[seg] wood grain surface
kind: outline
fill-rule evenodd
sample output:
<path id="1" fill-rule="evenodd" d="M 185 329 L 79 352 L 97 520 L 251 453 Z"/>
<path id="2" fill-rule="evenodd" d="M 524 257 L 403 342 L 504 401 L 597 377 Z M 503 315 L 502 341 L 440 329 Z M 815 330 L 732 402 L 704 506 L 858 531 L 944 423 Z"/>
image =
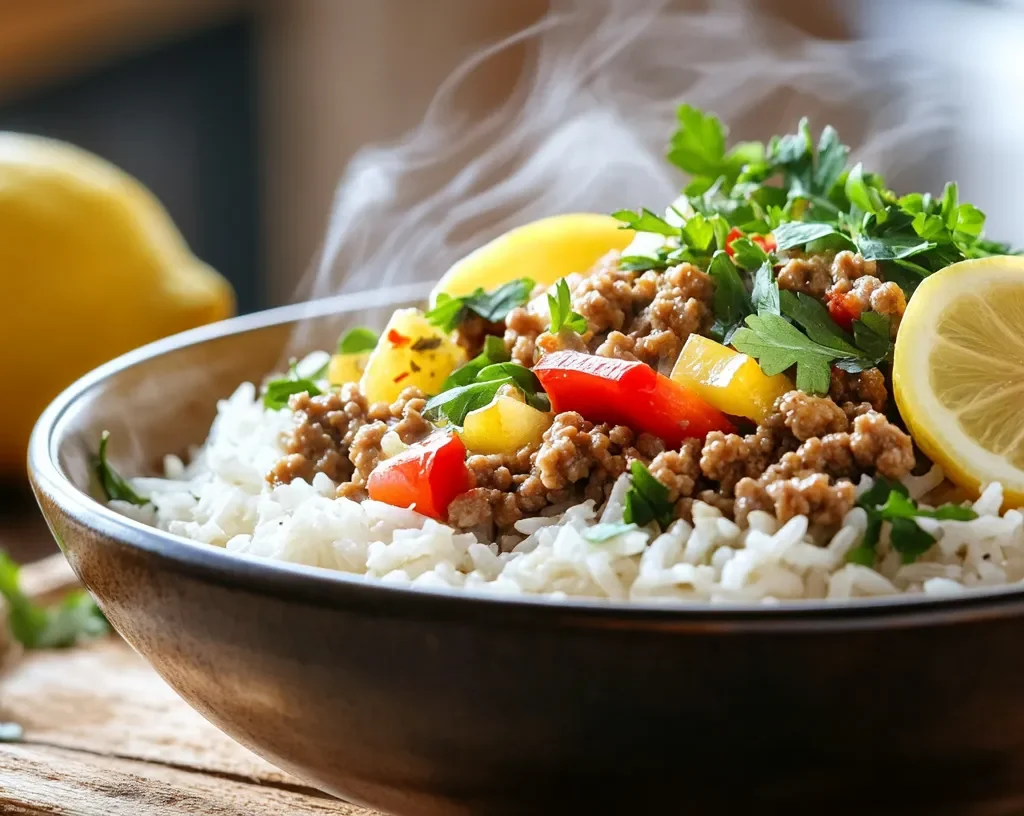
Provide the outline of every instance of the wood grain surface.
<path id="1" fill-rule="evenodd" d="M 277 769 L 227 737 L 190 708 L 121 639 L 113 636 L 73 649 L 26 653 L 10 661 L 0 680 L 0 721 L 15 721 L 25 728 L 21 742 L 0 744 L 0 813 L 37 816 L 167 816 L 178 814 L 217 816 L 269 816 L 320 814 L 324 816 L 374 816 L 373 812 L 340 802 Z M 24 569 L 23 586 L 34 595 L 52 597 L 73 583 L 73 577 L 60 556 Z"/>

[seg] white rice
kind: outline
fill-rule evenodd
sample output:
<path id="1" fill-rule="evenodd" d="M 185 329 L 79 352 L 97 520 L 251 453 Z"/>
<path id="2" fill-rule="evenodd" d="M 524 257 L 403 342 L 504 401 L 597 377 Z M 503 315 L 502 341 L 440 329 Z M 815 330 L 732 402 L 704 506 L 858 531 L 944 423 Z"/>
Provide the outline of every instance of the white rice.
<path id="1" fill-rule="evenodd" d="M 519 537 L 489 544 L 413 512 L 371 501 L 360 503 L 333 497 L 336 485 L 324 475 L 271 488 L 264 477 L 283 452 L 279 440 L 291 423 L 289 412 L 264 410 L 253 384 L 245 384 L 221 404 L 208 440 L 187 465 L 172 455 L 165 460 L 165 478 L 134 478 L 133 487 L 152 502 L 143 508 L 114 500 L 112 508 L 177 535 L 242 554 L 338 570 L 388 582 L 440 589 L 463 588 L 513 595 L 581 596 L 650 603 L 690 601 L 775 603 L 793 599 L 843 599 L 910 593 L 950 596 L 972 589 L 1024 581 L 1024 517 L 1015 509 L 1000 515 L 1002 487 L 990 484 L 973 506 L 980 516 L 972 521 L 919 520 L 938 540 L 917 562 L 904 565 L 883 532 L 873 569 L 846 562 L 846 554 L 856 545 L 868 521 L 864 509 L 851 509 L 837 533 L 825 540 L 801 515 L 780 526 L 770 514 L 754 512 L 743 530 L 711 506 L 696 502 L 692 524 L 677 520 L 667 531 L 633 530 L 595 544 L 582 535 L 592 524 L 621 521 L 627 477 L 622 477 L 603 509 L 588 501 L 553 515 L 517 522 Z M 944 479 L 937 467 L 928 474 L 904 480 L 913 498 L 921 497 Z M 867 490 L 873 482 L 864 476 L 857 492 Z"/>

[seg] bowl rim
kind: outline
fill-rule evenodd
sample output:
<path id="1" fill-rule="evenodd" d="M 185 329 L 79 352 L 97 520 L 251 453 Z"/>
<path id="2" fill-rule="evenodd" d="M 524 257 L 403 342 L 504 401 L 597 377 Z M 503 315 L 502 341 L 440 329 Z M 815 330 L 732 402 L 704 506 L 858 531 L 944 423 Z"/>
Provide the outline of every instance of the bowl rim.
<path id="1" fill-rule="evenodd" d="M 28 448 L 28 472 L 38 502 L 42 492 L 76 522 L 171 569 L 219 585 L 331 607 L 371 606 L 377 613 L 391 617 L 403 615 L 464 620 L 471 609 L 475 619 L 496 618 L 543 626 L 571 624 L 583 628 L 686 629 L 713 632 L 740 632 L 766 628 L 792 631 L 827 628 L 840 630 L 935 625 L 1024 614 L 1024 587 L 1017 585 L 976 589 L 957 596 L 900 595 L 832 601 L 800 600 L 777 603 L 635 602 L 504 594 L 462 589 L 455 591 L 392 584 L 355 574 L 246 555 L 178 536 L 120 514 L 78 488 L 61 469 L 54 433 L 64 415 L 91 391 L 117 373 L 188 346 L 302 320 L 425 301 L 431 286 L 415 284 L 301 302 L 232 318 L 158 340 L 107 362 L 72 383 L 42 412 L 33 429 Z"/>

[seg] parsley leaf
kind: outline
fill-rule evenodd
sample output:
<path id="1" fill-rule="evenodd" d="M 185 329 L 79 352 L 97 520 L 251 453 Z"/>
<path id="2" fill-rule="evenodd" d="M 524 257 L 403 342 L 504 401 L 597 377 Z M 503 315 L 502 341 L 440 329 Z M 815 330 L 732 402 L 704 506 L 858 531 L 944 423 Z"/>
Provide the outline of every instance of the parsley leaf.
<path id="1" fill-rule="evenodd" d="M 847 555 L 847 561 L 869 565 L 873 564 L 875 549 L 885 523 L 889 523 L 889 536 L 893 549 L 899 552 L 904 563 L 911 563 L 930 549 L 936 540 L 934 536 L 917 525 L 914 519 L 918 517 L 926 517 L 967 521 L 978 517 L 976 512 L 969 508 L 953 504 L 946 504 L 932 510 L 919 508 L 903 484 L 879 477 L 871 488 L 860 497 L 856 503 L 868 513 L 868 525 L 860 545 Z"/>
<path id="2" fill-rule="evenodd" d="M 763 248 L 747 237 L 740 237 L 731 242 L 730 246 L 733 251 L 733 260 L 739 266 L 748 271 L 753 271 L 770 262 L 771 257 Z"/>
<path id="3" fill-rule="evenodd" d="M 670 224 L 662 218 L 643 207 L 638 214 L 628 210 L 622 210 L 612 213 L 613 217 L 623 222 L 626 228 L 632 229 L 638 232 L 642 232 L 658 234 L 668 237 L 680 237 L 681 229 Z"/>
<path id="4" fill-rule="evenodd" d="M 725 146 L 726 130 L 718 118 L 687 104 L 678 107 L 677 116 L 679 127 L 671 138 L 668 155 L 668 160 L 693 176 L 702 176 L 714 179 L 722 174 L 725 157 Z"/>
<path id="5" fill-rule="evenodd" d="M 851 338 L 833 321 L 824 305 L 816 299 L 804 293 L 785 290 L 780 295 L 782 313 L 801 326 L 813 341 L 835 352 L 834 357 L 857 357 L 859 353 Z"/>
<path id="6" fill-rule="evenodd" d="M 295 394 L 306 392 L 312 397 L 318 396 L 322 393 L 313 381 L 309 379 L 298 379 L 282 378 L 268 382 L 262 398 L 263 404 L 267 409 L 278 410 L 287 407 L 290 397 Z"/>
<path id="7" fill-rule="evenodd" d="M 490 404 L 504 385 L 512 385 L 523 393 L 528 403 L 539 410 L 550 410 L 550 404 L 535 375 L 529 369 L 509 362 L 486 365 L 475 372 L 473 381 L 453 388 L 449 388 L 427 401 L 422 413 L 425 418 L 435 422 L 444 419 L 456 426 L 463 425 L 467 413 Z"/>
<path id="8" fill-rule="evenodd" d="M 0 595 L 6 600 L 9 611 L 8 622 L 14 637 L 27 648 L 59 648 L 73 645 L 84 637 L 94 637 L 108 632 L 108 625 L 90 595 L 83 590 L 69 594 L 57 607 L 45 608 L 39 607 L 23 594 L 19 586 L 19 567 L 4 553 L 0 552 Z"/>
<path id="9" fill-rule="evenodd" d="M 758 359 L 762 371 L 769 376 L 781 373 L 792 366 L 797 365 L 796 387 L 808 393 L 827 394 L 830 381 L 830 364 L 837 356 L 834 350 L 816 343 L 779 315 L 767 313 L 762 315 L 751 315 L 746 318 L 747 328 L 741 328 L 732 335 L 732 345 L 741 352 Z"/>
<path id="10" fill-rule="evenodd" d="M 370 329 L 363 327 L 358 327 L 350 330 L 339 339 L 337 347 L 337 354 L 353 354 L 374 351 L 378 341 L 378 335 Z"/>
<path id="11" fill-rule="evenodd" d="M 490 322 L 499 322 L 505 319 L 511 310 L 526 303 L 535 285 L 534 281 L 528 278 L 520 278 L 508 282 L 490 292 L 485 292 L 482 288 L 478 288 L 469 296 L 453 297 L 445 293 L 439 294 L 434 308 L 425 314 L 427 321 L 446 331 L 452 331 L 472 313 Z"/>
<path id="12" fill-rule="evenodd" d="M 874 312 L 864 312 L 853 324 L 853 329 L 855 344 L 866 356 L 877 363 L 886 360 L 891 361 L 894 346 L 890 340 L 890 320 L 887 316 Z"/>
<path id="13" fill-rule="evenodd" d="M 735 266 L 724 250 L 719 250 L 712 258 L 707 272 L 715 282 L 712 305 L 716 320 L 711 333 L 728 343 L 736 329 L 741 325 L 744 318 L 752 312 L 751 302 L 744 283 Z"/>
<path id="14" fill-rule="evenodd" d="M 763 264 L 755 274 L 751 298 L 753 307 L 758 315 L 768 313 L 777 315 L 781 313 L 780 306 L 780 292 L 772 265 L 768 259 Z"/>
<path id="15" fill-rule="evenodd" d="M 108 430 L 103 430 L 101 435 L 97 454 L 91 458 L 92 469 L 96 474 L 107 500 L 118 500 L 128 502 L 137 506 L 142 506 L 148 504 L 149 500 L 138 495 L 128 483 L 109 463 L 107 459 L 107 447 L 110 435 Z"/>
<path id="16" fill-rule="evenodd" d="M 548 300 L 551 322 L 549 331 L 554 335 L 564 326 L 581 335 L 586 333 L 588 326 L 586 318 L 572 310 L 569 288 L 564 278 L 557 282 L 555 296 L 548 294 Z"/>
<path id="17" fill-rule="evenodd" d="M 631 483 L 625 495 L 624 521 L 628 524 L 634 524 L 642 526 L 655 521 L 664 529 L 671 524 L 673 516 L 673 508 L 668 499 L 668 488 L 656 479 L 641 461 L 633 460 L 630 465 Z"/>
<path id="18" fill-rule="evenodd" d="M 639 529 L 637 523 L 623 523 L 600 523 L 587 528 L 583 533 L 583 538 L 592 543 L 603 543 L 614 537 Z"/>
<path id="19" fill-rule="evenodd" d="M 508 362 L 510 358 L 502 338 L 490 335 L 485 338 L 483 352 L 454 371 L 447 377 L 442 386 L 442 393 L 452 388 L 469 384 L 475 381 L 478 374 L 485 368 L 497 363 Z"/>
<path id="20" fill-rule="evenodd" d="M 775 239 L 778 250 L 784 250 L 803 245 L 815 240 L 828 236 L 841 234 L 835 224 L 792 221 L 780 224 L 774 229 L 772 234 Z"/>

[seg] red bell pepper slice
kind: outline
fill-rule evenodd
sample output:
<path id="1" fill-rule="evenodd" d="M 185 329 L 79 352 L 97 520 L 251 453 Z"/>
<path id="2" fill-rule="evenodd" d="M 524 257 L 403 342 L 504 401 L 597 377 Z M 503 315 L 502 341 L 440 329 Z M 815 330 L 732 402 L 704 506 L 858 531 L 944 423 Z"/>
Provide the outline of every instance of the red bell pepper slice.
<path id="1" fill-rule="evenodd" d="M 591 422 L 606 422 L 625 425 L 639 432 L 647 432 L 659 437 L 672 447 L 678 447 L 685 438 L 703 438 L 711 431 L 735 432 L 735 427 L 724 414 L 678 383 L 641 362 L 607 358 L 574 351 L 561 351 L 544 355 L 534 369 L 556 412 L 575 411 Z"/>
<path id="2" fill-rule="evenodd" d="M 852 331 L 854 322 L 860 317 L 861 311 L 860 299 L 849 293 L 842 294 L 838 293 L 828 293 L 827 298 L 827 306 L 829 314 L 834 322 L 846 331 Z"/>
<path id="3" fill-rule="evenodd" d="M 448 507 L 453 499 L 471 488 L 471 477 L 465 462 L 466 448 L 460 439 L 451 432 L 437 432 L 421 442 L 411 445 L 404 451 L 381 462 L 371 473 L 367 485 L 369 496 L 373 500 L 404 508 L 414 507 L 417 512 L 438 520 L 445 520 Z"/>
<path id="4" fill-rule="evenodd" d="M 748 236 L 741 230 L 737 227 L 733 227 L 727 235 L 725 242 L 725 248 L 727 255 L 731 258 L 736 254 L 731 244 L 736 240 L 743 237 L 749 237 L 751 241 L 759 246 L 767 253 L 774 252 L 777 248 L 777 244 L 772 234 L 764 235 L 752 235 Z"/>

